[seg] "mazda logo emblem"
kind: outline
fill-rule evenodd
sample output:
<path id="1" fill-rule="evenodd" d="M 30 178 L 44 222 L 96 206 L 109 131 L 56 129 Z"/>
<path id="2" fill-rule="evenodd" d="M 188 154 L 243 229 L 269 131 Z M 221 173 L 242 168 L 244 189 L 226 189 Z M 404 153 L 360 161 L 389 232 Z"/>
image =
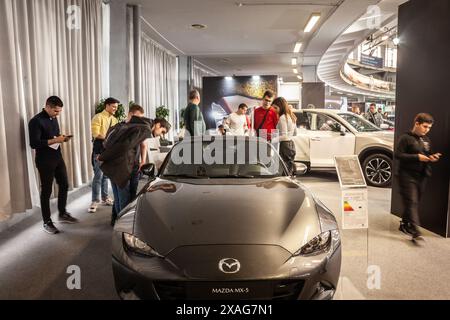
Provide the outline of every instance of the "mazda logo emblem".
<path id="1" fill-rule="evenodd" d="M 239 271 L 241 267 L 240 263 L 237 259 L 231 258 L 225 258 L 219 261 L 219 270 L 224 273 L 229 274 L 235 273 L 239 272 Z"/>

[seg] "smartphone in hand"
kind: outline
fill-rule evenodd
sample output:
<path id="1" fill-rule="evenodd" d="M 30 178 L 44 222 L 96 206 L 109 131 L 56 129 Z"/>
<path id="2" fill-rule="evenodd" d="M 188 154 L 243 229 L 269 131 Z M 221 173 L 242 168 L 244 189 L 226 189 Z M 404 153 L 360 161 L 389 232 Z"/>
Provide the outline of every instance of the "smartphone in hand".
<path id="1" fill-rule="evenodd" d="M 73 138 L 73 135 L 65 135 L 64 138 L 65 138 L 64 141 L 67 142 L 72 138 Z"/>

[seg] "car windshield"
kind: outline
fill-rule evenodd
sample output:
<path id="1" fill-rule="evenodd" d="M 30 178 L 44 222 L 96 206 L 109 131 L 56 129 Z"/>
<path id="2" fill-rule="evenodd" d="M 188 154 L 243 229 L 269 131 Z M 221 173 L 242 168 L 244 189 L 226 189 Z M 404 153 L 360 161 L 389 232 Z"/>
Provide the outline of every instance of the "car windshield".
<path id="1" fill-rule="evenodd" d="M 203 140 L 197 138 L 192 140 L 184 141 L 174 146 L 169 155 L 162 169 L 161 177 L 168 178 L 206 179 L 213 178 L 240 178 L 244 179 L 257 178 L 272 178 L 286 175 L 283 163 L 278 154 L 272 146 L 265 141 L 240 137 L 209 137 L 205 136 Z"/>
<path id="2" fill-rule="evenodd" d="M 343 114 L 339 114 L 339 116 L 346 120 L 349 124 L 350 124 L 359 132 L 374 132 L 381 131 L 381 129 L 376 126 L 362 117 L 355 114 L 347 113 L 341 113 Z"/>

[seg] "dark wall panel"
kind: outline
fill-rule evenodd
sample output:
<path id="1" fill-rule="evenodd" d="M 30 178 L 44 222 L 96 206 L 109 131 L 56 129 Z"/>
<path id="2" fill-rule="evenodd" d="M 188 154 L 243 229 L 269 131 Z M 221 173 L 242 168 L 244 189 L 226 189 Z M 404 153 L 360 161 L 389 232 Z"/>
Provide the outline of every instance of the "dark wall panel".
<path id="1" fill-rule="evenodd" d="M 450 171 L 450 106 L 448 90 L 450 75 L 450 0 L 425 1 L 421 0 L 412 0 L 399 7 L 399 25 L 398 29 L 400 40 L 398 56 L 396 123 L 395 142 L 397 142 L 401 134 L 411 129 L 414 117 L 417 113 L 424 112 L 430 113 L 436 121 L 429 135 L 435 151 L 443 153 L 443 159 L 438 163 L 433 165 L 433 175 L 428 181 L 427 188 L 420 209 L 421 226 L 443 236 L 449 236 L 449 193 Z M 394 178 L 392 193 L 392 201 L 391 212 L 399 216 L 403 209 L 396 179 Z"/>
<path id="2" fill-rule="evenodd" d="M 301 96 L 302 103 L 302 109 L 306 109 L 310 103 L 317 108 L 323 109 L 325 106 L 325 84 L 320 82 L 318 83 L 302 83 L 302 98 Z"/>

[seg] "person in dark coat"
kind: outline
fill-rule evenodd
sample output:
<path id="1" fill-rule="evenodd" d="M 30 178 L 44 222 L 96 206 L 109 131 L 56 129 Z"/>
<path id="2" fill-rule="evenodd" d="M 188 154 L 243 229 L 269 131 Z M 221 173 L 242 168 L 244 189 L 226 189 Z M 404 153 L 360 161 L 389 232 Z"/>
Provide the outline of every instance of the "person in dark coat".
<path id="1" fill-rule="evenodd" d="M 133 116 L 128 123 L 119 123 L 116 127 L 112 128 L 104 143 L 105 151 L 99 156 L 99 160 L 102 161 L 101 170 L 111 179 L 114 195 L 115 210 L 117 214 L 126 207 L 131 200 L 130 191 L 130 178 L 136 163 L 140 144 L 147 139 L 154 137 L 158 137 L 166 133 L 170 128 L 170 124 L 164 119 L 157 119 L 153 120 L 146 118 Z"/>
<path id="2" fill-rule="evenodd" d="M 434 121 L 431 115 L 424 113 L 420 113 L 415 117 L 413 129 L 409 132 L 404 133 L 400 138 L 395 149 L 395 157 L 399 162 L 397 173 L 398 177 L 400 192 L 404 206 L 404 210 L 399 230 L 406 234 L 416 238 L 420 237 L 420 233 L 417 227 L 419 224 L 419 203 L 425 188 L 426 178 L 431 176 L 431 168 L 430 164 L 439 161 L 441 154 L 432 152 L 431 141 L 426 135 L 430 131 Z"/>

